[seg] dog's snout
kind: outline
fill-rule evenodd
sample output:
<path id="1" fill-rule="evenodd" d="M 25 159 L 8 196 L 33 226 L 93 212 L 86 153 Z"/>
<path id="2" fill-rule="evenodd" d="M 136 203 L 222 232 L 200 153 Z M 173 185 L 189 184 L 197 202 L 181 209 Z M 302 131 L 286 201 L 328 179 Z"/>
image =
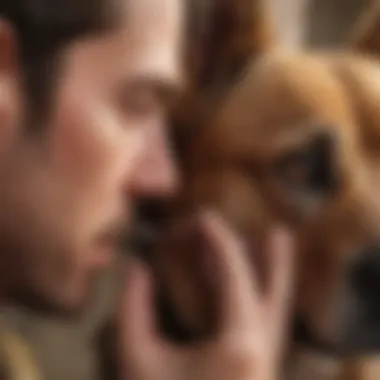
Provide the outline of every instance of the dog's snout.
<path id="1" fill-rule="evenodd" d="M 341 347 L 349 353 L 379 352 L 380 348 L 380 245 L 374 245 L 357 252 L 355 261 L 351 263 L 346 283 L 341 312 L 342 318 L 340 321 L 338 330 L 340 331 L 338 340 Z"/>
<path id="2" fill-rule="evenodd" d="M 352 289 L 360 300 L 365 303 L 365 307 L 375 308 L 380 310 L 380 245 L 378 246 L 373 246 L 363 251 L 355 264 L 353 265 L 351 275 L 351 283 Z"/>

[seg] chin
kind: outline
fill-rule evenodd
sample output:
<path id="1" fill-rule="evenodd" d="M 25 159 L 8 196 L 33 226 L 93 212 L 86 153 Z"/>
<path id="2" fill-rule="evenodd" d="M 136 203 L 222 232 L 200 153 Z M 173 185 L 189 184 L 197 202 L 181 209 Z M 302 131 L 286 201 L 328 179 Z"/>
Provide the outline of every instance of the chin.
<path id="1" fill-rule="evenodd" d="M 15 304 L 21 305 L 33 311 L 34 313 L 48 315 L 55 318 L 74 319 L 80 318 L 85 313 L 92 301 L 94 292 L 86 291 L 74 293 L 67 292 L 65 293 L 61 291 L 56 293 L 36 290 L 37 289 L 29 289 L 27 290 L 18 292 L 13 295 L 12 299 Z"/>

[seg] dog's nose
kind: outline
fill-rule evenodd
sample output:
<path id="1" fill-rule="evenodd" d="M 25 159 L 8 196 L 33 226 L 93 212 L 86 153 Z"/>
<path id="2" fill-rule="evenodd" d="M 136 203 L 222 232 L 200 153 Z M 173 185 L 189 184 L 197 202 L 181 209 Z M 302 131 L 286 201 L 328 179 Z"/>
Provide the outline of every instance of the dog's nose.
<path id="1" fill-rule="evenodd" d="M 380 245 L 374 245 L 359 251 L 354 262 L 351 262 L 350 268 L 346 280 L 342 297 L 339 301 L 342 308 L 340 309 L 341 318 L 337 327 L 337 343 L 344 352 L 351 354 L 362 354 L 380 351 Z"/>
<path id="2" fill-rule="evenodd" d="M 366 308 L 370 308 L 371 310 L 376 309 L 380 312 L 380 246 L 373 246 L 366 249 L 360 254 L 360 258 L 358 260 L 352 267 L 351 280 L 351 286 L 356 295 L 363 303 Z"/>
<path id="3" fill-rule="evenodd" d="M 360 298 L 370 300 L 371 302 L 376 299 L 380 301 L 380 246 L 375 246 L 367 249 L 361 253 L 360 258 L 355 264 L 352 269 L 351 280 L 351 284 L 353 289 Z"/>

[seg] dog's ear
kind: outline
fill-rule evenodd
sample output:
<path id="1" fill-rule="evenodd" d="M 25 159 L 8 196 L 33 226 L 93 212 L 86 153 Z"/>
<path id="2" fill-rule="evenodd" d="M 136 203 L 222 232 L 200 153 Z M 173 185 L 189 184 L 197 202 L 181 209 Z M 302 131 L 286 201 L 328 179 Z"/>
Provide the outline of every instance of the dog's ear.
<path id="1" fill-rule="evenodd" d="M 268 0 L 188 0 L 188 34 L 185 64 L 187 76 L 186 87 L 173 112 L 173 124 L 175 128 L 175 134 L 176 146 L 181 141 L 186 145 L 195 128 L 196 129 L 207 123 L 208 119 L 214 114 L 215 107 L 218 103 L 239 80 L 241 73 L 252 57 L 260 56 L 276 46 L 277 42 L 274 24 L 273 4 Z"/>
<path id="2" fill-rule="evenodd" d="M 355 50 L 355 51 L 377 55 L 380 54 L 380 0 L 371 0 L 369 5 L 359 19 L 353 33 L 352 38 L 350 42 L 351 48 Z"/>
<path id="3" fill-rule="evenodd" d="M 189 69 L 192 75 L 192 80 L 196 82 L 197 87 L 206 87 L 213 86 L 222 81 L 233 81 L 234 76 L 240 72 L 250 57 L 254 55 L 259 55 L 272 48 L 276 43 L 272 17 L 269 7 L 270 1 L 266 0 L 193 0 L 189 8 L 189 37 L 190 44 L 189 48 L 190 58 L 188 62 Z"/>
<path id="4" fill-rule="evenodd" d="M 347 55 L 338 65 L 337 72 L 344 86 L 347 97 L 349 109 L 352 111 L 353 119 L 357 126 L 355 141 L 362 145 L 367 153 L 371 154 L 379 152 L 380 146 L 380 107 L 378 106 L 380 103 L 380 68 L 376 60 L 370 59 L 354 59 Z"/>

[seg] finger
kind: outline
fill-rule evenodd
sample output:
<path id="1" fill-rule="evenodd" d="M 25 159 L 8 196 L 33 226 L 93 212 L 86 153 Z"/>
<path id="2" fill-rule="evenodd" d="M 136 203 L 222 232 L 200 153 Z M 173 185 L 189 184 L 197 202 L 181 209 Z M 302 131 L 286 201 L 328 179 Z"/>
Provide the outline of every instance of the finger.
<path id="1" fill-rule="evenodd" d="M 157 345 L 157 338 L 154 308 L 153 303 L 153 287 L 152 280 L 147 269 L 143 264 L 136 262 L 132 262 L 129 267 L 125 290 L 121 306 L 120 316 L 120 323 L 122 355 L 122 360 L 131 363 L 140 364 L 144 362 L 150 362 L 153 355 L 153 350 Z"/>
<path id="2" fill-rule="evenodd" d="M 294 249 L 293 242 L 290 232 L 283 228 L 279 227 L 273 231 L 269 238 L 267 246 L 267 250 L 270 260 L 270 271 L 268 292 L 266 295 L 269 308 L 268 312 L 271 316 L 271 320 L 278 326 L 282 326 L 282 325 L 287 317 L 287 313 L 290 309 L 292 291 L 293 279 L 294 279 L 293 264 Z"/>
<path id="3" fill-rule="evenodd" d="M 202 226 L 204 233 L 208 243 L 210 244 L 212 253 L 214 257 L 218 275 L 219 287 L 220 291 L 221 317 L 222 331 L 229 334 L 233 330 L 240 329 L 245 329 L 252 325 L 252 317 L 255 308 L 258 304 L 258 297 L 256 281 L 252 272 L 252 267 L 247 256 L 247 253 L 238 237 L 234 235 L 222 218 L 215 214 L 211 213 L 204 214 Z"/>

